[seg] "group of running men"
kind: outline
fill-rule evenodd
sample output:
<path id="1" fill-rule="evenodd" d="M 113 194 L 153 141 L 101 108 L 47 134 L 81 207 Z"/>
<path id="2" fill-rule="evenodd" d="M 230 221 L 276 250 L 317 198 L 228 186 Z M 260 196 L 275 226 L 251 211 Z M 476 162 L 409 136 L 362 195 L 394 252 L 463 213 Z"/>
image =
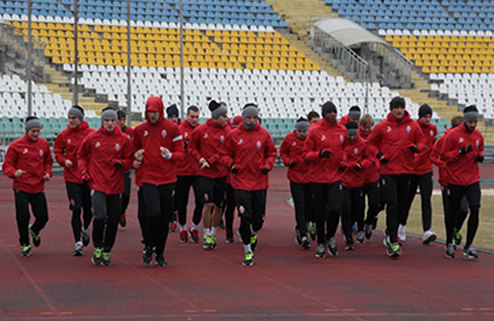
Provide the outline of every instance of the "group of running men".
<path id="1" fill-rule="evenodd" d="M 63 167 L 75 243 L 74 256 L 80 256 L 90 240 L 89 226 L 93 220 L 92 236 L 95 250 L 90 260 L 96 265 L 111 266 L 110 253 L 115 243 L 118 225 L 126 226 L 125 214 L 130 198 L 130 171 L 134 168 L 138 199 L 138 219 L 144 245 L 142 263 L 150 265 L 154 259 L 157 266 L 168 266 L 164 253 L 170 227 L 177 211 L 180 242 L 200 242 L 198 224 L 203 223 L 203 248 L 208 250 L 217 248 L 216 234 L 225 211 L 226 243 L 233 243 L 233 214 L 236 207 L 240 220 L 239 233 L 244 249 L 243 266 L 253 265 L 258 233 L 264 224 L 269 176 L 277 157 L 277 151 L 268 131 L 261 126 L 258 106 L 251 103 L 244 106 L 242 115 L 229 120 L 226 103 L 210 102 L 211 118 L 199 126 L 199 107 L 189 106 L 185 120 L 181 121 L 175 104 L 165 109 L 161 97 L 150 97 L 146 102 L 145 121 L 132 129 L 126 125 L 126 114 L 108 107 L 101 112 L 101 128 L 93 131 L 84 119 L 84 109 L 76 104 L 68 112 L 69 126 L 58 135 L 53 148 L 56 161 Z M 418 121 L 412 120 L 402 97 L 394 97 L 390 103 L 390 114 L 376 125 L 370 115 L 361 115 L 360 107 L 355 106 L 338 122 L 336 105 L 327 101 L 321 108 L 322 120 L 315 110 L 297 120 L 294 130 L 286 136 L 280 147 L 280 157 L 286 166 L 295 212 L 295 239 L 305 250 L 310 248 L 310 239 L 317 240 L 316 257 L 334 256 L 338 254 L 335 237 L 340 219 L 345 241 L 345 250 L 354 250 L 354 233 L 358 244 L 371 237 L 380 211 L 386 207 L 386 235 L 384 242 L 388 256 L 397 258 L 402 254 L 401 245 L 406 239 L 406 222 L 417 188 L 420 187 L 424 245 L 436 240 L 436 234 L 431 231 L 432 217 L 431 203 L 433 162 L 439 169 L 446 228 L 446 257 L 455 259 L 455 252 L 461 241 L 460 230 L 469 212 L 468 231 L 463 253 L 472 260 L 479 257 L 472 244 L 479 223 L 480 191 L 478 162 L 483 162 L 483 136 L 476 128 L 479 115 L 475 105 L 466 107 L 462 116 L 453 117 L 452 127 L 436 142 L 437 128 L 431 123 L 432 109 L 426 103 L 420 107 Z M 43 184 L 51 179 L 53 162 L 48 142 L 39 136 L 42 124 L 37 117 L 26 117 L 26 135 L 9 145 L 3 166 L 4 173 L 13 180 L 17 224 L 22 257 L 31 255 L 29 234 L 35 247 L 41 243 L 40 232 L 49 220 Z M 191 186 L 194 190 L 195 204 L 191 225 L 187 228 L 187 206 Z M 29 203 L 35 219 L 30 226 Z M 367 215 L 364 219 L 365 195 L 368 200 Z"/>

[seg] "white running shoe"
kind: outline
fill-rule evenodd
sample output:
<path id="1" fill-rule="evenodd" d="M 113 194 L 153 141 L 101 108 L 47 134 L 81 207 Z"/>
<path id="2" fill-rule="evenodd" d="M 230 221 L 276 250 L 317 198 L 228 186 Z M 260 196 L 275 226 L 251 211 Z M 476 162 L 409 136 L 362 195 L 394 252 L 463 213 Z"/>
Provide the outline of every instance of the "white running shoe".
<path id="1" fill-rule="evenodd" d="M 397 235 L 399 239 L 400 242 L 404 243 L 406 240 L 406 225 L 402 225 L 400 224 L 398 228 L 398 232 Z"/>
<path id="2" fill-rule="evenodd" d="M 430 230 L 426 230 L 428 231 L 425 231 L 423 236 L 422 243 L 426 245 L 431 243 L 435 241 L 437 237 L 436 233 L 435 233 Z"/>

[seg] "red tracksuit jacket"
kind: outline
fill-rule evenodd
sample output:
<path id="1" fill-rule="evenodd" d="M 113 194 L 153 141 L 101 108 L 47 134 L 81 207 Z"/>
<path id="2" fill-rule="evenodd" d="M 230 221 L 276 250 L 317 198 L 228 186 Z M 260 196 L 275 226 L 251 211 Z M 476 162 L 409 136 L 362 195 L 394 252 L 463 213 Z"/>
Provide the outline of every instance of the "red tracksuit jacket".
<path id="1" fill-rule="evenodd" d="M 78 167 L 77 154 L 79 147 L 87 136 L 95 131 L 94 129 L 90 128 L 87 122 L 83 120 L 79 126 L 75 128 L 71 128 L 69 125 L 58 135 L 53 148 L 56 160 L 64 169 L 64 180 L 75 183 L 82 184 L 81 174 L 82 174 Z M 72 163 L 72 167 L 68 168 L 65 167 L 65 162 L 68 158 Z"/>
<path id="2" fill-rule="evenodd" d="M 303 153 L 304 159 L 310 162 L 309 181 L 316 183 L 332 183 L 341 180 L 341 174 L 339 170 L 343 156 L 343 151 L 346 143 L 347 131 L 345 127 L 338 122 L 331 123 L 324 119 L 322 119 L 311 126 L 308 136 L 305 143 Z M 323 150 L 327 150 L 331 152 L 329 158 L 320 158 L 319 153 Z"/>
<path id="3" fill-rule="evenodd" d="M 222 148 L 221 153 L 221 162 L 226 166 L 230 166 L 233 162 L 239 173 L 231 175 L 231 184 L 234 189 L 245 190 L 250 191 L 267 189 L 269 186 L 269 175 L 261 173 L 263 168 L 267 168 L 270 172 L 274 165 L 277 155 L 277 151 L 271 138 L 269 132 L 258 123 L 256 127 L 251 130 L 247 130 L 242 123 L 235 129 L 230 131 Z"/>
<path id="4" fill-rule="evenodd" d="M 434 124 L 425 125 L 420 119 L 416 121 L 420 127 L 424 136 L 426 146 L 424 150 L 417 154 L 415 154 L 415 174 L 419 175 L 423 175 L 428 173 L 432 171 L 433 169 L 432 163 L 430 159 L 430 154 L 434 145 L 436 141 L 437 132 L 437 128 Z"/>
<path id="5" fill-rule="evenodd" d="M 295 130 L 288 134 L 283 141 L 280 147 L 280 155 L 284 165 L 288 166 L 292 163 L 296 163 L 295 167 L 291 168 L 289 167 L 287 171 L 287 178 L 292 182 L 301 184 L 305 184 L 309 183 L 309 177 L 307 174 L 309 171 L 309 164 L 303 157 L 303 148 L 304 150 L 305 139 L 300 139 L 296 134 Z"/>
<path id="6" fill-rule="evenodd" d="M 442 160 L 440 155 L 446 135 L 453 129 L 449 128 L 444 131 L 444 135 L 440 138 L 434 146 L 431 152 L 430 156 L 431 162 L 438 167 L 439 171 L 439 178 L 438 180 L 440 184 L 444 186 L 449 183 L 449 176 L 451 175 L 449 172 L 449 168 L 446 163 L 446 162 Z"/>
<path id="7" fill-rule="evenodd" d="M 29 193 L 34 194 L 43 192 L 45 182 L 43 177 L 46 172 L 52 177 L 52 168 L 53 160 L 50 151 L 49 143 L 44 139 L 40 137 L 34 142 L 27 134 L 16 140 L 8 147 L 2 169 L 6 176 L 13 179 L 13 188 L 19 190 Z M 16 179 L 15 175 L 18 169 L 24 170 L 26 172 Z"/>
<path id="8" fill-rule="evenodd" d="M 415 157 L 410 149 L 410 145 L 416 145 L 420 153 L 425 147 L 425 140 L 422 132 L 418 124 L 410 118 L 408 111 L 405 111 L 404 117 L 399 121 L 389 112 L 387 118 L 376 125 L 369 136 L 368 142 L 376 147 L 379 151 L 383 153 L 385 158 L 390 161 L 385 164 L 381 164 L 380 170 L 382 175 L 413 174 Z"/>
<path id="9" fill-rule="evenodd" d="M 187 119 L 181 123 L 179 127 L 184 141 L 185 154 L 184 158 L 181 162 L 176 164 L 177 166 L 177 176 L 193 176 L 198 175 L 200 167 L 197 161 L 193 156 L 190 151 L 189 146 L 193 131 L 201 125 L 197 124 L 196 127 L 192 127 Z"/>
<path id="10" fill-rule="evenodd" d="M 476 156 L 483 156 L 484 144 L 484 140 L 481 132 L 476 129 L 470 133 L 465 127 L 465 124 L 463 123 L 450 131 L 446 136 L 441 151 L 441 157 L 447 164 L 450 175 L 448 183 L 456 185 L 465 186 L 475 183 L 480 181 L 480 173 L 478 164 L 476 160 Z M 457 152 L 466 145 L 472 145 L 472 151 L 465 155 L 461 155 Z"/>
<path id="11" fill-rule="evenodd" d="M 140 186 L 144 183 L 159 185 L 167 184 L 176 182 L 176 165 L 182 161 L 185 155 L 183 139 L 178 125 L 164 118 L 164 106 L 160 97 L 150 97 L 146 104 L 146 121 L 138 125 L 134 130 L 134 136 L 132 141 L 133 153 L 140 149 L 144 149 L 143 160 L 136 172 L 136 185 Z M 156 123 L 152 123 L 148 120 L 147 111 L 154 111 L 160 113 L 160 118 Z M 170 160 L 162 157 L 160 147 L 165 147 L 173 154 Z"/>
<path id="12" fill-rule="evenodd" d="M 372 163 L 367 166 L 367 167 L 363 169 L 362 174 L 360 174 L 364 176 L 364 184 L 370 183 L 374 183 L 380 179 L 380 166 L 379 159 L 375 158 Z M 361 128 L 359 126 L 359 136 L 363 139 L 367 141 L 367 139 L 369 135 L 366 136 L 362 134 Z M 369 144 L 368 145 L 369 147 L 373 147 L 373 152 L 372 150 L 374 156 L 377 154 L 378 150 L 373 145 Z"/>
<path id="13" fill-rule="evenodd" d="M 127 135 L 130 141 L 132 139 L 134 134 L 134 130 L 133 128 L 128 126 L 124 126 L 124 128 L 122 128 L 122 132 Z"/>
<path id="14" fill-rule="evenodd" d="M 373 146 L 369 145 L 365 140 L 358 136 L 357 139 L 353 142 L 348 141 L 344 150 L 343 158 L 347 169 L 342 174 L 342 185 L 349 188 L 363 187 L 365 178 L 362 174 L 365 169 L 374 164 L 375 154 L 371 153 L 376 151 Z M 361 165 L 362 170 L 356 171 L 354 168 L 357 164 Z"/>
<path id="15" fill-rule="evenodd" d="M 220 151 L 231 128 L 228 125 L 222 126 L 216 123 L 210 118 L 205 124 L 201 125 L 192 133 L 192 137 L 189 144 L 189 150 L 193 157 L 198 161 L 202 158 L 204 158 L 211 164 L 211 168 L 206 168 L 200 169 L 198 175 L 204 176 L 212 178 L 226 177 L 228 172 L 228 167 L 227 167 L 219 161 Z"/>
<path id="16" fill-rule="evenodd" d="M 110 195 L 122 193 L 124 189 L 124 172 L 130 169 L 132 164 L 132 152 L 129 138 L 124 134 L 118 124 L 113 131 L 109 132 L 102 126 L 96 131 L 92 133 L 84 140 L 79 149 L 77 154 L 78 158 L 78 167 L 82 174 L 87 173 L 91 176 L 88 184 L 90 188 Z M 114 164 L 121 161 L 122 167 L 118 170 Z"/>

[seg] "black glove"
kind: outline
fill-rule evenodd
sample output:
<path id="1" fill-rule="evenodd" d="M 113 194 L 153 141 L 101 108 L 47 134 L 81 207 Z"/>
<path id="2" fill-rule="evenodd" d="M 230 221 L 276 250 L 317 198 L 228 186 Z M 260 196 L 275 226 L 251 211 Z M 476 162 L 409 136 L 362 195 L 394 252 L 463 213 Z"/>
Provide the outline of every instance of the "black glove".
<path id="1" fill-rule="evenodd" d="M 237 174 L 239 171 L 239 169 L 235 167 L 235 163 L 232 162 L 230 166 L 230 169 L 233 174 Z"/>
<path id="2" fill-rule="evenodd" d="M 268 168 L 264 168 L 260 171 L 264 174 L 267 175 L 269 171 Z"/>
<path id="3" fill-rule="evenodd" d="M 357 163 L 354 167 L 353 165 L 353 169 L 356 171 L 358 171 L 362 170 L 362 165 L 359 163 Z"/>
<path id="4" fill-rule="evenodd" d="M 87 173 L 84 173 L 82 176 L 82 181 L 87 184 L 88 184 L 91 179 L 91 178 L 89 174 L 89 173 L 85 172 Z"/>
<path id="5" fill-rule="evenodd" d="M 410 149 L 412 153 L 418 153 L 418 147 L 416 145 L 413 145 L 409 146 L 409 148 Z"/>
<path id="6" fill-rule="evenodd" d="M 343 165 L 338 168 L 338 169 L 340 172 L 344 172 L 347 168 L 347 166 L 345 165 Z"/>
<path id="7" fill-rule="evenodd" d="M 319 154 L 319 158 L 329 158 L 330 154 L 330 152 L 326 150 L 321 150 Z"/>
<path id="8" fill-rule="evenodd" d="M 472 145 L 467 145 L 465 146 L 464 146 L 457 152 L 461 155 L 466 155 L 467 153 L 472 151 L 473 150 Z"/>
<path id="9" fill-rule="evenodd" d="M 484 156 L 480 156 L 480 155 L 476 157 L 476 161 L 480 163 L 483 163 L 484 159 Z"/>
<path id="10" fill-rule="evenodd" d="M 184 147 L 186 150 L 189 144 L 189 139 L 186 139 L 184 143 Z"/>
<path id="11" fill-rule="evenodd" d="M 289 164 L 289 168 L 294 168 L 296 166 L 296 162 L 290 162 Z"/>
<path id="12" fill-rule="evenodd" d="M 376 158 L 378 158 L 381 164 L 385 164 L 389 162 L 389 159 L 385 158 L 383 153 L 382 152 L 378 152 L 378 155 L 377 153 Z"/>
<path id="13" fill-rule="evenodd" d="M 117 169 L 121 169 L 122 168 L 122 164 L 119 160 L 118 162 L 114 163 L 115 168 Z"/>

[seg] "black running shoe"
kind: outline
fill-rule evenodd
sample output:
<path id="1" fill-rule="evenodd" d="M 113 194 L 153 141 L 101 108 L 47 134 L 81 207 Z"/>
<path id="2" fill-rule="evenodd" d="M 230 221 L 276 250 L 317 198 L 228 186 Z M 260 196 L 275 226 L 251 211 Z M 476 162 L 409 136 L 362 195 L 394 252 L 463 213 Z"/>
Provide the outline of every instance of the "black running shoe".
<path id="1" fill-rule="evenodd" d="M 456 258 L 455 252 L 455 248 L 453 244 L 451 243 L 446 245 L 446 254 L 445 252 L 446 258 L 452 259 Z"/>
<path id="2" fill-rule="evenodd" d="M 168 266 L 168 262 L 167 261 L 164 257 L 163 255 L 158 255 L 156 258 L 156 265 L 159 267 L 166 267 Z"/>
<path id="3" fill-rule="evenodd" d="M 32 229 L 32 225 L 30 225 L 29 228 L 29 232 L 32 238 L 33 245 L 38 248 L 41 242 L 41 239 L 39 233 L 37 235 Z"/>
<path id="4" fill-rule="evenodd" d="M 151 264 L 152 260 L 153 250 L 151 246 L 145 246 L 144 253 L 142 258 L 142 262 L 143 264 L 148 266 Z"/>
<path id="5" fill-rule="evenodd" d="M 465 247 L 463 250 L 463 255 L 466 256 L 470 259 L 471 259 L 475 260 L 479 258 L 478 253 L 477 255 L 476 249 L 472 246 L 468 246 L 470 247 Z"/>

